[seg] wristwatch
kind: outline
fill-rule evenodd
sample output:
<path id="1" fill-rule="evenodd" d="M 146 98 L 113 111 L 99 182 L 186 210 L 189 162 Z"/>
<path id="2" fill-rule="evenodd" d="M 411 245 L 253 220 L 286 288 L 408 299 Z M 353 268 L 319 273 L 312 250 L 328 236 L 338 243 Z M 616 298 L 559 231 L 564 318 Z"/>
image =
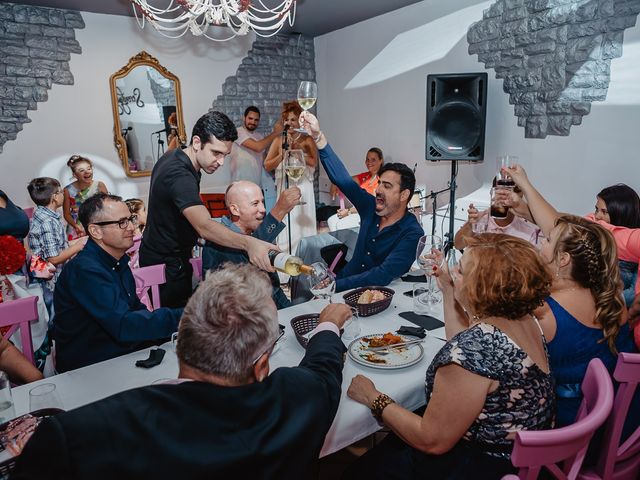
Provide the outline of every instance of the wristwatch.
<path id="1" fill-rule="evenodd" d="M 384 409 L 389 405 L 396 402 L 386 394 L 380 394 L 372 403 L 370 408 L 372 413 L 374 417 L 380 421 L 382 420 L 382 414 Z"/>

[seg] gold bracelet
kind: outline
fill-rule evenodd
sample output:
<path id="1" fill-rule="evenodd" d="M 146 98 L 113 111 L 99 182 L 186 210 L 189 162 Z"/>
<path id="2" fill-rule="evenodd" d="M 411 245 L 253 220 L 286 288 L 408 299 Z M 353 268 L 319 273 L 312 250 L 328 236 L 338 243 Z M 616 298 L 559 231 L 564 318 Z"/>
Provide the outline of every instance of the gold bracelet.
<path id="1" fill-rule="evenodd" d="M 372 403 L 370 408 L 374 417 L 381 421 L 382 419 L 383 410 L 389 405 L 396 402 L 386 394 L 380 394 Z"/>

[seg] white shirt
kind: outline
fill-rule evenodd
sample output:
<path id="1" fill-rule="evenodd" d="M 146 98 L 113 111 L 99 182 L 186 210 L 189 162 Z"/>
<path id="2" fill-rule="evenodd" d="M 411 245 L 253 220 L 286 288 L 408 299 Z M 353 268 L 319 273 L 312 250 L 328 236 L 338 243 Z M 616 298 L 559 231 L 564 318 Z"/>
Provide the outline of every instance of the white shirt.
<path id="1" fill-rule="evenodd" d="M 258 141 L 262 140 L 265 136 L 255 131 L 250 132 L 244 126 L 237 129 L 238 133 L 238 139 L 233 143 L 230 159 L 230 169 L 231 181 L 245 180 L 250 181 L 262 187 L 263 156 L 264 152 L 257 152 L 241 145 L 248 139 L 252 139 Z"/>

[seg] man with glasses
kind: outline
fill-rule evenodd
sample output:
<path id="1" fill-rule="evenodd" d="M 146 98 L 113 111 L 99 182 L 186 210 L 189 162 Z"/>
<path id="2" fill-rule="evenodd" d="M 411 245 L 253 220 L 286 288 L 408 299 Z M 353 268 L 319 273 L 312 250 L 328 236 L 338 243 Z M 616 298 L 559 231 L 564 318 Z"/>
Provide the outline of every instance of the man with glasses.
<path id="1" fill-rule="evenodd" d="M 318 476 L 313 468 L 337 410 L 340 399 L 345 348 L 337 333 L 352 312 L 345 304 L 330 304 L 320 313 L 319 324 L 309 340 L 305 356 L 297 367 L 277 369 L 270 374 L 270 362 L 279 333 L 276 307 L 271 299 L 272 289 L 268 277 L 252 265 L 230 265 L 210 273 L 189 300 L 180 324 L 176 350 L 179 366 L 179 379 L 166 384 L 156 384 L 123 392 L 90 405 L 45 419 L 27 444 L 12 475 L 15 480 L 38 478 L 61 479 L 93 477 L 106 478 L 204 478 L 303 479 Z"/>
<path id="2" fill-rule="evenodd" d="M 183 307 L 192 293 L 192 267 L 189 261 L 194 246 L 199 237 L 225 247 L 229 247 L 246 251 L 251 262 L 266 271 L 274 271 L 268 257 L 268 251 L 278 249 L 273 245 L 249 236 L 237 234 L 219 223 L 210 221 L 210 215 L 200 197 L 199 187 L 202 171 L 210 175 L 223 165 L 225 156 L 230 153 L 233 141 L 237 139 L 237 130 L 229 118 L 221 112 L 213 111 L 202 116 L 194 125 L 190 145 L 183 150 L 175 149 L 169 151 L 159 159 L 153 169 L 150 185 L 147 221 L 140 249 L 140 266 L 164 263 L 166 267 L 166 283 L 160 286 L 160 295 L 163 306 Z"/>
<path id="3" fill-rule="evenodd" d="M 60 372 L 78 368 L 135 351 L 168 338 L 177 328 L 182 309 L 160 308 L 150 313 L 137 297 L 134 278 L 129 267 L 126 251 L 132 246 L 137 216 L 130 213 L 128 207 L 119 196 L 99 193 L 84 201 L 80 207 L 79 218 L 89 237 L 84 249 L 66 265 L 58 280 L 54 296 L 56 319 L 52 335 L 56 343 L 56 368 Z"/>

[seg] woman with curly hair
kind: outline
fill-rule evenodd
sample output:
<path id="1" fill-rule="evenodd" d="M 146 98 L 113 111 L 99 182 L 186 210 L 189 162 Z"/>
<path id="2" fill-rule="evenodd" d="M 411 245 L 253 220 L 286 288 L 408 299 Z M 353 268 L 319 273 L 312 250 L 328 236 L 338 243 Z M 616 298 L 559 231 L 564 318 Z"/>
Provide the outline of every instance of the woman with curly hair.
<path id="1" fill-rule="evenodd" d="M 301 199 L 306 203 L 293 209 L 288 216 L 287 226 L 278 237 L 278 245 L 284 251 L 288 251 L 291 245 L 291 252 L 295 253 L 300 239 L 317 233 L 316 223 L 315 200 L 313 180 L 318 162 L 318 152 L 314 141 L 309 135 L 296 131 L 300 127 L 298 119 L 302 109 L 296 101 L 283 103 L 281 118 L 287 130 L 287 145 L 289 150 L 302 150 L 307 167 L 305 174 L 298 183 L 301 193 Z M 284 156 L 283 145 L 283 140 L 279 137 L 272 142 L 264 162 L 264 167 L 267 172 L 275 172 L 275 178 L 277 197 L 286 189 L 286 183 L 283 165 Z M 289 245 L 289 228 L 291 232 L 291 242 Z"/>
<path id="2" fill-rule="evenodd" d="M 361 375 L 354 377 L 347 393 L 350 398 L 371 408 L 373 414 L 393 431 L 381 444 L 368 452 L 348 470 L 345 478 L 372 478 L 396 479 L 422 478 L 443 479 L 453 478 L 496 479 L 514 470 L 510 458 L 516 431 L 551 429 L 554 409 L 553 385 L 544 338 L 537 320 L 532 314 L 549 294 L 552 278 L 549 270 L 530 243 L 508 235 L 488 233 L 471 238 L 458 266 L 450 276 L 446 268 L 435 271 L 443 294 L 445 326 L 448 341 L 436 355 L 426 373 L 426 408 L 422 416 L 404 409 L 378 390 L 369 379 Z"/>
<path id="3" fill-rule="evenodd" d="M 586 219 L 571 215 L 561 215 L 545 200 L 529 181 L 522 166 L 514 166 L 507 171 L 523 191 L 536 224 L 541 228 L 544 234 L 540 255 L 552 270 L 554 278 L 551 294 L 537 314 L 548 342 L 552 370 L 556 381 L 556 392 L 558 404 L 557 425 L 563 426 L 573 422 L 582 399 L 580 387 L 589 361 L 594 358 L 600 358 L 611 373 L 615 366 L 618 352 L 634 352 L 635 348 L 626 317 L 618 266 L 616 243 L 612 235 L 603 227 Z"/>

